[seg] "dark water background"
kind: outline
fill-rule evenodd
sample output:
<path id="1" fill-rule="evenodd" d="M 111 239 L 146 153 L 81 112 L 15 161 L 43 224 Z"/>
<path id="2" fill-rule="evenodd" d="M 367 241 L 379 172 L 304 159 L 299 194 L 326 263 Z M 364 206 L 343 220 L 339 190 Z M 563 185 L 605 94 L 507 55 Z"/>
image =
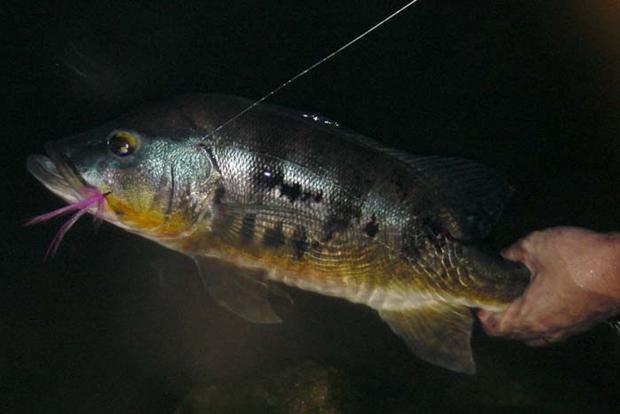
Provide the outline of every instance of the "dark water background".
<path id="1" fill-rule="evenodd" d="M 0 412 L 170 413 L 196 382 L 235 381 L 309 359 L 341 368 L 360 389 L 360 412 L 527 412 L 590 413 L 613 412 L 620 401 L 620 342 L 606 326 L 547 349 L 533 349 L 513 342 L 490 339 L 477 330 L 473 341 L 480 371 L 476 377 L 460 376 L 416 360 L 370 309 L 294 290 L 295 306 L 281 309 L 286 323 L 276 327 L 252 326 L 216 307 L 201 288 L 190 260 L 105 224 L 96 232 L 88 219 L 73 228 L 56 258 L 44 263 L 43 252 L 56 227 L 52 224 L 22 229 L 22 220 L 63 204 L 25 172 L 26 154 L 41 151 L 43 143 L 102 123 L 144 102 L 188 92 L 219 92 L 256 98 L 373 24 L 404 1 L 335 1 L 33 2 L 4 2 L 0 8 L 3 21 L 2 60 L 9 76 L 3 76 L 2 175 L 0 310 Z M 321 113 L 386 144 L 420 154 L 456 155 L 481 161 L 505 175 L 518 189 L 509 212 L 491 241 L 501 247 L 535 229 L 562 224 L 580 225 L 603 231 L 618 231 L 620 135 L 620 4 L 616 1 L 471 1 L 423 0 L 404 15 L 275 97 L 272 102 Z"/>

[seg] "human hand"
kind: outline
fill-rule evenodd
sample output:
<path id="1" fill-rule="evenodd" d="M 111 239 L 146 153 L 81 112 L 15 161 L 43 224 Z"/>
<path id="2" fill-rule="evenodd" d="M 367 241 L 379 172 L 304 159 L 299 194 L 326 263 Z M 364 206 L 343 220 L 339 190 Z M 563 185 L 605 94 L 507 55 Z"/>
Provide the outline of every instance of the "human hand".
<path id="1" fill-rule="evenodd" d="M 503 312 L 493 312 L 479 309 L 478 316 L 487 334 L 520 340 L 531 346 L 539 346 L 558 341 L 585 330 L 620 311 L 620 236 L 611 234 L 601 234 L 575 227 L 559 227 L 531 233 L 501 253 L 506 259 L 523 263 L 531 271 L 531 282 L 522 296 L 517 299 Z"/>

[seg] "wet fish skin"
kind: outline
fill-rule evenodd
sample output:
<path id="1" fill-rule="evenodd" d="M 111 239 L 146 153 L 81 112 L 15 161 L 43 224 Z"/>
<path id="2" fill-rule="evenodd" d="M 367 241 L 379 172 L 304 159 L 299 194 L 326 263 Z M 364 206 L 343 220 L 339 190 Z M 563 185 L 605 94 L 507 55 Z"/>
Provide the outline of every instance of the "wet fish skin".
<path id="1" fill-rule="evenodd" d="M 53 145 L 85 182 L 108 193 L 106 220 L 195 258 L 212 296 L 226 308 L 253 322 L 272 323 L 280 321 L 268 304 L 270 280 L 371 306 L 409 344 L 413 351 L 427 361 L 461 372 L 473 373 L 475 367 L 469 343 L 472 319 L 469 308 L 501 309 L 521 293 L 529 280 L 525 269 L 481 252 L 475 246 L 494 226 L 511 191 L 491 170 L 469 161 L 451 158 L 410 156 L 384 147 L 326 118 L 270 105 L 261 105 L 213 134 L 217 127 L 251 103 L 243 99 L 218 95 L 190 95 L 140 112 Z M 141 143 L 133 155 L 122 159 L 108 152 L 107 139 L 118 130 L 136 135 Z M 217 260 L 241 269 L 242 275 L 218 275 L 209 271 Z M 54 191 L 63 198 L 63 188 Z M 45 183 L 46 177 L 36 176 Z"/>

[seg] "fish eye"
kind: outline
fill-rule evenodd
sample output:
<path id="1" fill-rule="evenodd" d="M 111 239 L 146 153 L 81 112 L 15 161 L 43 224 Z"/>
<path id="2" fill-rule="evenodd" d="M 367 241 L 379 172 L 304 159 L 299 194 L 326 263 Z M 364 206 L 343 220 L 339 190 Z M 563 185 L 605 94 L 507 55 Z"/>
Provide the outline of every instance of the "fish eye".
<path id="1" fill-rule="evenodd" d="M 114 154 L 120 157 L 124 157 L 133 154 L 137 150 L 138 144 L 138 137 L 134 134 L 130 132 L 126 131 L 114 131 L 108 138 L 107 143 L 108 149 Z"/>

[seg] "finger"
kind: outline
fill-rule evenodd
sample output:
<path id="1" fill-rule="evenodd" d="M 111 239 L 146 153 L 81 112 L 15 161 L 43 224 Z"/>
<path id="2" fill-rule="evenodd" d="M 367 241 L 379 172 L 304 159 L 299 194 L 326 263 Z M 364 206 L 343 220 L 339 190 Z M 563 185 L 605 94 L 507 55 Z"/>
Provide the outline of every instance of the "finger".
<path id="1" fill-rule="evenodd" d="M 505 259 L 512 261 L 522 261 L 526 255 L 526 251 L 524 249 L 522 244 L 522 240 L 518 240 L 518 241 L 514 243 L 510 246 L 502 250 L 500 253 Z"/>
<path id="2" fill-rule="evenodd" d="M 478 317 L 484 330 L 487 335 L 494 336 L 500 336 L 500 332 L 498 330 L 499 322 L 503 316 L 503 312 L 492 312 L 482 309 L 478 310 Z"/>
<path id="3" fill-rule="evenodd" d="M 521 296 L 510 304 L 510 305 L 503 314 L 501 319 L 498 321 L 497 331 L 504 336 L 510 336 L 512 337 L 524 331 L 522 324 L 524 320 L 523 309 L 525 302 L 525 296 Z"/>
<path id="4" fill-rule="evenodd" d="M 536 263 L 535 256 L 534 258 L 532 254 L 521 247 L 512 246 L 507 249 L 501 252 L 501 255 L 508 260 L 516 262 L 520 262 L 526 268 L 529 273 L 530 282 L 533 282 L 536 278 L 539 271 L 539 267 Z"/>
<path id="5" fill-rule="evenodd" d="M 533 277 L 535 273 L 535 259 L 539 252 L 541 244 L 543 243 L 546 237 L 546 233 L 543 231 L 535 231 L 518 240 L 510 246 L 501 251 L 501 255 L 505 258 L 512 261 L 521 261 L 529 270 Z"/>

